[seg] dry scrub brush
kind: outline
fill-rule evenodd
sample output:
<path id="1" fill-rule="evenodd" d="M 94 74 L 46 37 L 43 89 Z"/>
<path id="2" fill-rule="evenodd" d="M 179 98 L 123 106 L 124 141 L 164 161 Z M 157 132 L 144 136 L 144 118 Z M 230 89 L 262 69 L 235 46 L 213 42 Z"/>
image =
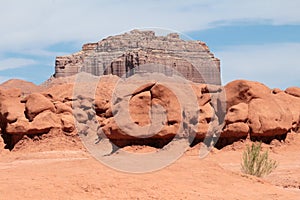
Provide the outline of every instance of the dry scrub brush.
<path id="1" fill-rule="evenodd" d="M 261 142 L 259 143 L 253 143 L 251 147 L 248 144 L 246 149 L 243 153 L 242 164 L 241 163 L 242 171 L 242 172 L 259 177 L 270 174 L 278 165 L 278 162 L 270 159 L 269 158 L 268 150 L 264 152 L 262 152 Z"/>

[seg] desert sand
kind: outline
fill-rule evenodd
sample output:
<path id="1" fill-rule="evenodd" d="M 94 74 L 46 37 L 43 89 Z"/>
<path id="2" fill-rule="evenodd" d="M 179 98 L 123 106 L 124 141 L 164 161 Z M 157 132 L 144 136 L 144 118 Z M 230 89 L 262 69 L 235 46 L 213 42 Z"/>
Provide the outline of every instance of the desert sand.
<path id="1" fill-rule="evenodd" d="M 134 174 L 117 171 L 106 166 L 94 158 L 81 146 L 77 137 L 73 142 L 63 140 L 59 142 L 56 137 L 21 143 L 13 152 L 3 152 L 0 159 L 0 199 L 129 199 L 256 199 L 298 199 L 300 194 L 300 157 L 299 153 L 300 147 L 300 134 L 289 134 L 285 142 L 274 141 L 269 145 L 263 144 L 264 149 L 269 149 L 270 157 L 280 162 L 278 168 L 266 177 L 259 178 L 241 173 L 240 166 L 242 153 L 249 141 L 239 141 L 220 150 L 215 149 L 204 159 L 199 159 L 199 145 L 192 147 L 178 160 L 172 164 L 160 170 L 148 173 Z M 145 153 L 155 148 L 144 146 L 130 146 L 124 150 L 139 153 Z"/>
<path id="2" fill-rule="evenodd" d="M 169 34 L 164 40 L 170 41 L 167 46 L 171 51 L 161 51 L 161 37 L 157 37 L 157 50 L 152 52 L 134 51 L 115 57 L 119 52 L 119 43 L 132 48 L 129 34 L 124 34 L 125 39 L 118 43 L 120 36 L 99 42 L 84 45 L 80 52 L 67 56 L 56 57 L 56 74 L 39 86 L 20 80 L 10 80 L 0 85 L 0 200 L 55 199 L 216 199 L 240 200 L 257 199 L 300 199 L 300 88 L 292 86 L 284 90 L 270 88 L 263 84 L 255 81 L 237 80 L 227 83 L 224 87 L 220 85 L 220 62 L 210 52 L 205 43 L 181 41 L 177 34 Z M 243 151 L 255 141 L 263 141 L 263 150 L 268 150 L 271 158 L 280 164 L 271 174 L 260 178 L 242 173 L 241 166 Z M 187 76 L 186 82 L 176 75 L 166 76 L 167 68 L 162 67 L 165 74 L 151 73 L 145 74 L 139 63 L 146 62 L 173 66 Z M 134 166 L 143 173 L 132 173 L 117 170 L 93 157 L 96 153 L 103 160 L 116 164 L 125 163 L 122 167 Z M 186 144 L 184 140 L 191 142 L 181 157 L 157 170 L 149 170 L 158 163 L 163 163 L 180 151 L 180 147 Z M 100 65 L 90 62 L 89 58 L 110 60 L 111 71 L 106 71 L 104 76 L 98 77 Z M 158 160 L 150 159 L 132 161 L 130 156 L 124 158 L 125 152 L 143 155 L 149 155 L 154 152 L 162 153 Z M 199 151 L 203 146 L 203 141 L 207 144 L 218 141 L 207 156 L 201 159 Z M 195 63 L 201 64 L 209 76 L 203 77 L 192 70 Z M 140 72 L 125 79 L 120 78 L 123 72 L 135 66 Z M 132 31 L 133 37 L 154 37 L 154 33 Z M 105 154 L 94 151 L 92 155 L 84 146 L 96 148 L 108 147 Z M 95 75 L 83 71 L 75 75 L 86 63 L 91 64 L 86 68 Z M 181 52 L 181 56 L 171 57 L 174 50 Z M 187 52 L 180 50 L 188 42 L 189 47 Z M 149 44 L 146 39 L 141 45 L 146 48 Z M 112 73 L 115 66 L 121 70 L 117 73 Z M 208 60 L 213 63 L 212 67 L 206 67 Z M 204 84 L 202 78 L 207 78 L 209 84 Z M 111 143 L 116 144 L 120 149 L 112 148 Z M 116 50 L 117 54 L 111 53 L 111 49 Z M 152 65 L 145 66 L 152 71 Z M 201 55 L 198 60 L 194 53 Z M 97 144 L 104 140 L 103 146 Z M 191 58 L 188 63 L 184 58 Z M 79 137 L 85 138 L 83 143 Z"/>

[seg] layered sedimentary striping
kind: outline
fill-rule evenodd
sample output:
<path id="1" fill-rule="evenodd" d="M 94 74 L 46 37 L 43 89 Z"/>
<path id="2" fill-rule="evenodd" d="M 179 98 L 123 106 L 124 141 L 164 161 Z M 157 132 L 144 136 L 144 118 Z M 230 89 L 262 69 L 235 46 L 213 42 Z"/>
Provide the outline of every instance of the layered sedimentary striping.
<path id="1" fill-rule="evenodd" d="M 106 38 L 96 43 L 90 43 L 83 45 L 82 50 L 74 54 L 65 56 L 60 56 L 56 58 L 55 67 L 55 77 L 64 77 L 74 75 L 80 72 L 86 72 L 97 76 L 111 74 L 121 77 L 127 77 L 135 74 L 139 74 L 147 72 L 159 72 L 169 76 L 178 75 L 194 82 L 202 83 L 217 84 L 221 84 L 220 75 L 220 63 L 219 59 L 215 58 L 205 43 L 198 41 L 187 41 L 180 39 L 179 35 L 175 33 L 168 34 L 167 36 L 156 36 L 153 31 L 145 31 L 133 30 L 131 32 Z"/>

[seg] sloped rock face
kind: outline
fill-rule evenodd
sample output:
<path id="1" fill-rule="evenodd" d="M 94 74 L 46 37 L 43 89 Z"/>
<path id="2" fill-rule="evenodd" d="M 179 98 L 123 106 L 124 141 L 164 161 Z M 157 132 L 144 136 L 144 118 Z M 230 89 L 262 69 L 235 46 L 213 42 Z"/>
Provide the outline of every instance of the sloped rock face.
<path id="1" fill-rule="evenodd" d="M 155 36 L 154 31 L 143 31 L 133 30 L 131 32 L 116 36 L 112 36 L 95 43 L 83 44 L 82 51 L 66 56 L 60 56 L 56 58 L 55 77 L 64 77 L 74 75 L 80 72 L 86 72 L 97 76 L 107 74 L 113 74 L 122 77 L 127 77 L 136 74 L 147 72 L 160 72 L 169 76 L 176 74 L 194 82 L 220 85 L 220 62 L 209 50 L 205 43 L 198 41 L 185 41 L 179 38 L 178 34 L 172 33 L 166 36 Z"/>

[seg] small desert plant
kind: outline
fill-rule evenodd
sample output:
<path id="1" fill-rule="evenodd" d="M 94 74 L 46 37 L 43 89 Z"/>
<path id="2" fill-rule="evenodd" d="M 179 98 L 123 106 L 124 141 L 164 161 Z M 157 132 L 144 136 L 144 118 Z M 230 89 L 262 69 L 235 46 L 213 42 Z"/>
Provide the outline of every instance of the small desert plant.
<path id="1" fill-rule="evenodd" d="M 242 170 L 244 173 L 252 175 L 259 177 L 270 174 L 278 165 L 277 161 L 276 161 L 269 159 L 268 154 L 268 150 L 264 152 L 261 152 L 262 148 L 261 146 L 261 142 L 259 143 L 253 143 L 251 147 L 247 144 L 247 149 L 243 152 L 242 165 L 241 163 Z"/>

